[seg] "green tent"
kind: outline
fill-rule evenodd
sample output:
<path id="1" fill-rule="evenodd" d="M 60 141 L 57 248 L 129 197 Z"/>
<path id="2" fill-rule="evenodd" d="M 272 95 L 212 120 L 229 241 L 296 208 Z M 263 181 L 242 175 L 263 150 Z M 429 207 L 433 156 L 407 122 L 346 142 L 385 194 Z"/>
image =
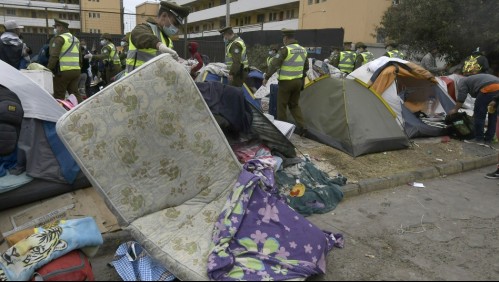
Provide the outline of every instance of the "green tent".
<path id="1" fill-rule="evenodd" d="M 402 128 L 396 120 L 396 116 L 382 98 L 379 97 L 357 81 L 349 79 L 341 79 L 329 77 L 323 77 L 308 84 L 301 94 L 300 104 L 309 134 L 309 138 L 343 151 L 354 157 L 366 154 L 408 148 L 409 140 Z"/>

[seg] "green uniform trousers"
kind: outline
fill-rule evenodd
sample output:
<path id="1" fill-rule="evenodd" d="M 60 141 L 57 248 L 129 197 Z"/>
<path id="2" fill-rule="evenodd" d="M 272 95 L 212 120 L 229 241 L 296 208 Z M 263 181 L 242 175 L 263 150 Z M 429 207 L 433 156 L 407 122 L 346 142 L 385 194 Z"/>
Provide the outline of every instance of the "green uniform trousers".
<path id="1" fill-rule="evenodd" d="M 113 66 L 112 68 L 108 67 L 110 66 L 106 67 L 105 76 L 106 74 L 106 81 L 107 85 L 111 83 L 111 79 L 116 75 L 122 70 L 120 64 L 113 64 Z"/>
<path id="2" fill-rule="evenodd" d="M 233 80 L 230 82 L 228 83 L 232 86 L 239 87 L 242 87 L 248 76 L 248 72 L 246 71 L 242 71 L 237 75 L 233 75 Z"/>
<path id="3" fill-rule="evenodd" d="M 64 100 L 66 97 L 66 90 L 70 94 L 74 94 L 79 102 L 83 101 L 80 94 L 79 95 L 78 87 L 81 71 L 79 70 L 71 70 L 67 71 L 60 72 L 54 76 L 53 80 L 54 94 L 54 98 Z"/>
<path id="4" fill-rule="evenodd" d="M 303 81 L 300 77 L 300 79 L 286 80 L 279 80 L 278 84 L 277 109 L 277 119 L 283 121 L 287 121 L 287 108 L 289 107 L 290 112 L 294 119 L 299 130 L 306 128 L 304 122 L 303 114 L 299 105 L 299 100 Z"/>

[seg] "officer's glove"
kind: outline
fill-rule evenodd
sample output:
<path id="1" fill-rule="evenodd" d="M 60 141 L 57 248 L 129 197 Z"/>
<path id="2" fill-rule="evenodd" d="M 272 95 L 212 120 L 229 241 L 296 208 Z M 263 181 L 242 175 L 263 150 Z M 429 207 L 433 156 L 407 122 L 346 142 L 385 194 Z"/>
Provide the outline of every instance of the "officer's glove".
<path id="1" fill-rule="evenodd" d="M 174 59 L 178 61 L 179 57 L 176 51 L 172 49 L 167 47 L 164 43 L 161 43 L 158 47 L 158 51 L 162 53 L 166 53 L 171 55 Z"/>
<path id="2" fill-rule="evenodd" d="M 87 59 L 91 59 L 92 58 L 92 54 L 87 54 L 83 56 L 85 57 L 83 58 Z"/>

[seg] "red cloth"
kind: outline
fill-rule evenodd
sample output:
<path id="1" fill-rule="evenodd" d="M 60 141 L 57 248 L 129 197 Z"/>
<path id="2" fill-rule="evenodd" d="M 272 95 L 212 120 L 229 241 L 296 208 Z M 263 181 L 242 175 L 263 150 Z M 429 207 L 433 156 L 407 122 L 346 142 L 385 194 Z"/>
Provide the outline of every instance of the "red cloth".
<path id="1" fill-rule="evenodd" d="M 188 48 L 191 55 L 191 59 L 197 60 L 198 62 L 198 64 L 192 67 L 191 70 L 191 75 L 195 75 L 197 71 L 198 71 L 202 68 L 203 64 L 203 60 L 199 52 L 198 51 L 199 44 L 196 42 L 189 42 L 188 44 Z"/>

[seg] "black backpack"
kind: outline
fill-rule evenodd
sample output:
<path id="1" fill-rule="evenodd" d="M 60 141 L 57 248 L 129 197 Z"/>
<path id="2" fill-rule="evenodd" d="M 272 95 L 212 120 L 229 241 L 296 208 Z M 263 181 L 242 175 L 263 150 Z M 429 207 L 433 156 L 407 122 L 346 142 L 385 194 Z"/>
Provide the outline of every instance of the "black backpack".
<path id="1" fill-rule="evenodd" d="M 474 122 L 472 118 L 468 114 L 464 112 L 457 112 L 457 113 L 446 116 L 445 120 L 445 124 L 449 126 L 449 134 L 452 136 L 457 138 L 461 140 L 467 140 L 475 138 L 474 126 Z"/>
<path id="2" fill-rule="evenodd" d="M 24 113 L 23 108 L 20 100 L 16 94 L 0 84 L 0 156 L 5 156 L 9 155 L 15 151 L 20 134 L 22 119 L 23 121 Z"/>

